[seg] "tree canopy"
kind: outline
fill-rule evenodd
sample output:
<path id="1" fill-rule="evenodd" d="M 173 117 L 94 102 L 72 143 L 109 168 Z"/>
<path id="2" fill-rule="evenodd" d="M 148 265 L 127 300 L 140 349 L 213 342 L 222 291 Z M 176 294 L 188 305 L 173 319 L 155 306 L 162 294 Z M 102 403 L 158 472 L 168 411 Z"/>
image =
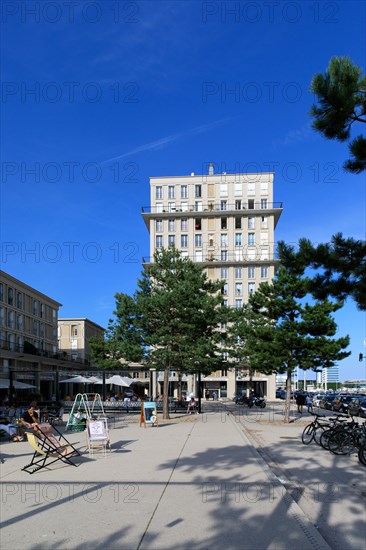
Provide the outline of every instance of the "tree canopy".
<path id="1" fill-rule="evenodd" d="M 339 57 L 335 56 L 330 61 L 325 74 L 319 73 L 313 76 L 310 90 L 317 96 L 318 104 L 312 106 L 310 113 L 313 118 L 313 128 L 321 133 L 328 139 L 335 139 L 342 142 L 349 141 L 350 159 L 344 163 L 344 170 L 357 174 L 366 170 L 366 138 L 361 134 L 351 139 L 351 130 L 354 123 L 366 123 L 366 77 L 362 75 L 362 69 L 354 64 L 349 57 Z"/>

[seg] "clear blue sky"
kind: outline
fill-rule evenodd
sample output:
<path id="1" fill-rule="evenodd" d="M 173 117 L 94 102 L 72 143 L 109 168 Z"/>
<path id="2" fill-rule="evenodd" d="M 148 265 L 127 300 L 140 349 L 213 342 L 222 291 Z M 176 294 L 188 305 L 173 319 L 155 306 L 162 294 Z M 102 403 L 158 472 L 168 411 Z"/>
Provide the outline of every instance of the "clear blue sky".
<path id="1" fill-rule="evenodd" d="M 336 231 L 357 238 L 365 238 L 365 177 L 344 174 L 341 166 L 347 155 L 347 145 L 325 140 L 311 130 L 308 112 L 314 99 L 308 90 L 313 73 L 324 71 L 332 55 L 348 55 L 365 70 L 365 2 L 208 2 L 175 0 L 163 2 L 82 2 L 70 5 L 60 2 L 4 2 L 2 6 L 2 242 L 2 269 L 62 303 L 60 317 L 87 317 L 105 327 L 113 312 L 115 292 L 133 293 L 141 268 L 141 257 L 149 255 L 149 240 L 140 207 L 149 205 L 149 176 L 202 173 L 211 160 L 219 171 L 275 171 L 275 200 L 285 204 L 275 237 L 296 244 L 302 236 L 317 242 L 327 241 Z M 337 315 L 339 334 L 350 334 L 352 355 L 340 364 L 341 378 L 365 378 L 365 363 L 358 363 L 358 353 L 364 351 L 365 317 L 350 301 Z"/>

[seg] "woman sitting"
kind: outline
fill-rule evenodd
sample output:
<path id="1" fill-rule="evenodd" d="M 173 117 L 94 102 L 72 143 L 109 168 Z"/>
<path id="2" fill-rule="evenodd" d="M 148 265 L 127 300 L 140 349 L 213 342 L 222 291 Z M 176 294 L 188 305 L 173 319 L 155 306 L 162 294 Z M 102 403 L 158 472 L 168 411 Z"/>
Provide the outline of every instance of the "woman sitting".
<path id="1" fill-rule="evenodd" d="M 10 423 L 6 418 L 2 417 L 0 419 L 0 431 L 4 431 L 8 434 L 12 441 L 22 441 L 23 439 L 17 433 L 17 427 Z"/>

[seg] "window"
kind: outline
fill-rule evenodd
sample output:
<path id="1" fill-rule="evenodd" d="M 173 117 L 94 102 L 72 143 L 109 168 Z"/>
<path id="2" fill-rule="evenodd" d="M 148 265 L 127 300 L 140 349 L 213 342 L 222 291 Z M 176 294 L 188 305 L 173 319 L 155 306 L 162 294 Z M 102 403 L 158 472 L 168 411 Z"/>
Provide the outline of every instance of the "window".
<path id="1" fill-rule="evenodd" d="M 71 337 L 77 337 L 78 335 L 78 325 L 71 325 Z"/>
<path id="2" fill-rule="evenodd" d="M 262 249 L 261 250 L 261 255 L 260 259 L 263 260 L 268 260 L 269 258 L 269 250 L 266 248 Z"/>
<path id="3" fill-rule="evenodd" d="M 235 302 L 235 307 L 238 309 L 242 307 L 242 299 L 236 299 Z"/>
<path id="4" fill-rule="evenodd" d="M 201 212 L 202 210 L 202 201 L 196 201 L 195 204 L 195 211 L 197 212 Z"/>
<path id="5" fill-rule="evenodd" d="M 39 305 L 37 300 L 34 300 L 33 303 L 33 315 L 38 316 L 38 307 Z"/>
<path id="6" fill-rule="evenodd" d="M 268 278 L 268 267 L 266 266 L 262 266 L 261 269 L 261 278 Z"/>
<path id="7" fill-rule="evenodd" d="M 242 234 L 240 233 L 235 233 L 235 246 L 242 246 Z"/>
<path id="8" fill-rule="evenodd" d="M 22 331 L 23 329 L 23 322 L 24 318 L 23 315 L 18 315 L 17 318 L 17 329 L 18 331 Z"/>
<path id="9" fill-rule="evenodd" d="M 221 324 L 220 322 L 220 327 L 222 330 L 226 330 L 227 328 L 227 324 L 226 322 L 222 322 Z"/>
<path id="10" fill-rule="evenodd" d="M 266 232 L 261 232 L 260 235 L 260 244 L 263 245 L 267 245 L 268 243 L 268 233 Z"/>
<path id="11" fill-rule="evenodd" d="M 33 335 L 37 336 L 38 334 L 38 324 L 36 320 L 34 320 L 33 323 Z"/>
<path id="12" fill-rule="evenodd" d="M 0 309 L 0 326 L 2 327 L 4 326 L 5 316 L 5 310 L 2 306 Z"/>
<path id="13" fill-rule="evenodd" d="M 3 283 L 0 283 L 0 301 L 4 301 L 4 287 Z"/>
<path id="14" fill-rule="evenodd" d="M 236 267 L 235 270 L 235 278 L 237 279 L 241 279 L 242 277 L 242 267 Z"/>
<path id="15" fill-rule="evenodd" d="M 220 200 L 220 210 L 225 211 L 227 210 L 227 202 L 226 200 L 222 200 L 221 202 Z"/>
<path id="16" fill-rule="evenodd" d="M 202 262 L 203 260 L 203 252 L 201 251 L 196 251 L 195 254 L 195 261 L 198 262 Z"/>
<path id="17" fill-rule="evenodd" d="M 15 336 L 14 334 L 10 334 L 9 337 L 9 350 L 11 351 L 15 351 Z"/>
<path id="18" fill-rule="evenodd" d="M 220 241 L 221 247 L 225 247 L 228 246 L 228 237 L 226 233 L 225 234 L 221 234 L 220 237 Z"/>
<path id="19" fill-rule="evenodd" d="M 175 219 L 169 219 L 168 222 L 168 231 L 173 232 L 175 231 Z"/>
<path id="20" fill-rule="evenodd" d="M 264 228 L 268 228 L 268 216 L 261 216 L 261 227 Z"/>
<path id="21" fill-rule="evenodd" d="M 223 300 L 223 305 L 224 307 L 228 307 L 228 300 L 226 299 Z"/>
<path id="22" fill-rule="evenodd" d="M 156 213 L 162 213 L 163 211 L 163 204 L 161 203 L 157 203 L 156 206 Z"/>
<path id="23" fill-rule="evenodd" d="M 236 248 L 238 249 L 234 250 L 234 255 L 235 261 L 242 261 L 243 259 L 243 252 L 242 248 Z"/>
<path id="24" fill-rule="evenodd" d="M 248 229 L 254 229 L 255 227 L 255 217 L 248 217 Z"/>
<path id="25" fill-rule="evenodd" d="M 228 257 L 228 254 L 227 250 L 222 250 L 221 253 L 221 261 L 227 261 Z"/>
<path id="26" fill-rule="evenodd" d="M 196 234 L 195 237 L 195 247 L 202 247 L 202 235 L 200 234 Z"/>
<path id="27" fill-rule="evenodd" d="M 226 183 L 221 183 L 220 186 L 220 196 L 227 196 L 228 194 L 228 184 Z"/>
<path id="28" fill-rule="evenodd" d="M 241 282 L 237 282 L 236 284 L 235 282 L 235 295 L 238 296 L 242 296 L 243 292 L 243 286 Z"/>
<path id="29" fill-rule="evenodd" d="M 248 279 L 252 279 L 255 278 L 255 267 L 251 266 L 249 266 L 248 269 Z"/>
<path id="30" fill-rule="evenodd" d="M 52 309 L 52 321 L 55 322 L 57 321 L 57 311 L 56 309 Z"/>
<path id="31" fill-rule="evenodd" d="M 184 250 L 182 251 L 181 252 L 181 257 L 184 258 L 188 258 L 188 251 Z"/>
<path id="32" fill-rule="evenodd" d="M 249 295 L 254 293 L 255 291 L 255 283 L 253 282 L 249 282 L 248 285 L 248 293 Z"/>
<path id="33" fill-rule="evenodd" d="M 23 293 L 21 292 L 17 292 L 17 308 L 19 309 L 23 309 Z"/>
<path id="34" fill-rule="evenodd" d="M 14 297 L 14 292 L 12 288 L 8 288 L 8 303 L 9 305 L 13 305 Z"/>
<path id="35" fill-rule="evenodd" d="M 181 221 L 181 231 L 187 231 L 188 229 L 188 219 L 186 218 L 182 218 Z"/>
<path id="36" fill-rule="evenodd" d="M 175 235 L 168 235 L 168 247 L 171 247 L 175 246 Z"/>
<path id="37" fill-rule="evenodd" d="M 268 200 L 266 199 L 261 199 L 261 209 L 267 209 L 268 207 Z"/>
<path id="38" fill-rule="evenodd" d="M 248 245 L 250 245 L 250 246 L 255 244 L 255 234 L 253 233 L 248 233 Z"/>
<path id="39" fill-rule="evenodd" d="M 43 338 L 45 337 L 45 325 L 44 323 L 40 323 L 40 337 Z"/>
<path id="40" fill-rule="evenodd" d="M 198 231 L 202 230 L 202 222 L 201 218 L 195 218 L 195 230 Z"/>
<path id="41" fill-rule="evenodd" d="M 186 185 L 182 185 L 181 188 L 181 198 L 188 198 L 188 186 Z"/>
<path id="42" fill-rule="evenodd" d="M 168 204 L 168 212 L 175 212 L 176 210 L 176 206 L 175 202 L 171 202 L 169 203 Z"/>
<path id="43" fill-rule="evenodd" d="M 221 218 L 221 228 L 222 230 L 226 230 L 227 228 L 227 218 L 225 217 L 223 218 Z"/>
<path id="44" fill-rule="evenodd" d="M 157 186 L 155 190 L 155 198 L 158 199 L 162 199 L 163 197 L 163 193 L 162 186 Z"/>
<path id="45" fill-rule="evenodd" d="M 242 185 L 242 183 L 235 183 L 235 192 L 234 190 L 235 196 L 242 196 L 243 192 Z"/>
<path id="46" fill-rule="evenodd" d="M 7 318 L 7 327 L 11 329 L 15 328 L 14 317 L 14 312 L 12 311 L 8 311 Z"/>
<path id="47" fill-rule="evenodd" d="M 241 200 L 235 200 L 235 210 L 241 210 L 242 205 Z"/>
<path id="48" fill-rule="evenodd" d="M 195 197 L 198 198 L 202 197 L 202 189 L 201 185 L 195 185 Z"/>
<path id="49" fill-rule="evenodd" d="M 45 317 L 45 304 L 41 303 L 40 306 L 40 317 L 44 319 Z"/>
<path id="50" fill-rule="evenodd" d="M 181 211 L 183 212 L 187 212 L 188 210 L 188 202 L 181 202 Z"/>
<path id="51" fill-rule="evenodd" d="M 254 209 L 255 204 L 254 203 L 254 199 L 248 199 L 248 209 Z"/>
<path id="52" fill-rule="evenodd" d="M 181 235 L 181 247 L 183 248 L 187 248 L 188 246 L 188 235 L 184 234 L 185 235 Z"/>
<path id="53" fill-rule="evenodd" d="M 221 270 L 221 279 L 227 279 L 228 275 L 228 268 L 226 267 L 222 267 Z"/>
<path id="54" fill-rule="evenodd" d="M 247 191 L 248 195 L 254 195 L 255 193 L 255 183 L 248 183 L 247 186 Z"/>
<path id="55" fill-rule="evenodd" d="M 235 229 L 241 229 L 242 227 L 242 218 L 238 216 L 236 216 L 235 219 Z"/>
<path id="56" fill-rule="evenodd" d="M 209 234 L 208 237 L 208 243 L 209 247 L 213 247 L 214 245 L 214 236 L 213 234 Z"/>
<path id="57" fill-rule="evenodd" d="M 268 194 L 268 182 L 261 182 L 261 186 L 260 191 L 261 195 Z"/>
<path id="58" fill-rule="evenodd" d="M 246 254 L 247 258 L 245 259 L 250 260 L 255 260 L 256 258 L 256 249 L 248 249 Z"/>
<path id="59" fill-rule="evenodd" d="M 163 230 L 163 220 L 161 219 L 156 219 L 155 225 L 156 227 L 156 232 L 162 232 Z"/>
<path id="60" fill-rule="evenodd" d="M 228 283 L 224 283 L 223 287 L 222 285 L 221 293 L 226 296 L 228 295 Z"/>
<path id="61" fill-rule="evenodd" d="M 162 248 L 163 246 L 163 236 L 159 235 L 157 236 L 156 237 L 156 248 Z"/>
<path id="62" fill-rule="evenodd" d="M 170 199 L 174 199 L 175 197 L 175 187 L 173 186 L 168 186 L 168 198 Z"/>

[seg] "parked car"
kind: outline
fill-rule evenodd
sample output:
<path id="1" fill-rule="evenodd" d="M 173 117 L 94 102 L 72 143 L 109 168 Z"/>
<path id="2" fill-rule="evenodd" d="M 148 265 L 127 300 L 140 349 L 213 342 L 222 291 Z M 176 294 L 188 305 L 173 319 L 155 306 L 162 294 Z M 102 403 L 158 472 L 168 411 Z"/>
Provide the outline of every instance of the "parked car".
<path id="1" fill-rule="evenodd" d="M 315 394 L 312 399 L 313 403 L 313 407 L 319 407 L 320 405 L 320 401 L 324 398 L 324 394 Z"/>
<path id="2" fill-rule="evenodd" d="M 328 410 L 332 410 L 332 404 L 335 399 L 338 396 L 334 395 L 325 395 L 320 401 L 320 408 L 326 409 Z"/>
<path id="3" fill-rule="evenodd" d="M 348 407 L 353 397 L 350 395 L 340 395 L 333 400 L 332 405 L 332 410 L 337 412 L 346 413 L 348 412 Z"/>
<path id="4" fill-rule="evenodd" d="M 359 416 L 365 418 L 366 418 L 366 399 L 364 398 L 357 397 L 353 397 L 350 402 L 348 406 L 348 413 L 354 416 Z"/>
<path id="5" fill-rule="evenodd" d="M 283 399 L 287 398 L 286 397 L 286 391 L 281 389 L 280 390 L 276 390 L 276 398 Z"/>

